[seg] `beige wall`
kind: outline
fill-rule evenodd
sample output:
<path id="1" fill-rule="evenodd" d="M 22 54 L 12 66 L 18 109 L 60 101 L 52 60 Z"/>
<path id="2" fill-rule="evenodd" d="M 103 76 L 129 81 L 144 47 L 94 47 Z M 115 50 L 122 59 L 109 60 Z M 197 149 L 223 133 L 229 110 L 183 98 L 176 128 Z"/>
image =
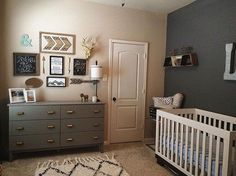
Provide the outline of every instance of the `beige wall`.
<path id="1" fill-rule="evenodd" d="M 12 52 L 39 52 L 39 31 L 74 34 L 76 34 L 76 55 L 69 55 L 73 58 L 83 58 L 83 52 L 80 44 L 83 37 L 90 36 L 96 37 L 97 41 L 93 56 L 89 61 L 89 65 L 95 63 L 95 59 L 104 69 L 104 75 L 108 75 L 108 70 L 109 60 L 108 56 L 109 46 L 109 39 L 119 39 L 149 42 L 149 49 L 147 99 L 147 107 L 152 102 L 151 97 L 155 95 L 163 95 L 164 83 L 164 78 L 163 61 L 165 48 L 166 34 L 166 16 L 137 10 L 133 10 L 125 8 L 107 6 L 75 0 L 42 0 L 38 1 L 26 0 L 6 0 L 6 22 L 5 20 L 6 29 L 5 39 L 6 45 L 6 54 L 1 57 L 4 62 L 4 74 L 7 79 L 5 82 L 6 87 L 25 87 L 24 82 L 30 77 L 18 76 L 13 76 L 13 69 Z M 37 90 L 37 98 L 39 101 L 44 100 L 80 100 L 79 93 L 84 93 L 92 96 L 95 91 L 94 86 L 90 84 L 70 85 L 65 88 L 47 88 L 45 83 L 46 78 L 49 74 L 48 64 L 49 58 L 49 54 L 40 54 L 46 57 L 46 74 L 42 74 L 42 60 L 41 63 L 41 74 L 39 77 L 44 81 L 44 85 Z M 98 95 L 101 100 L 107 103 L 108 95 L 108 82 L 105 80 L 98 84 Z M 24 47 L 20 45 L 20 36 L 26 33 L 30 35 L 33 47 Z M 68 73 L 68 55 L 65 55 L 65 76 L 69 78 L 76 77 Z M 146 123 L 146 137 L 150 136 L 148 128 L 150 124 Z M 86 79 L 88 76 L 80 77 Z M 6 94 L 7 96 L 7 89 L 4 90 Z M 108 118 L 106 114 L 106 119 Z"/>

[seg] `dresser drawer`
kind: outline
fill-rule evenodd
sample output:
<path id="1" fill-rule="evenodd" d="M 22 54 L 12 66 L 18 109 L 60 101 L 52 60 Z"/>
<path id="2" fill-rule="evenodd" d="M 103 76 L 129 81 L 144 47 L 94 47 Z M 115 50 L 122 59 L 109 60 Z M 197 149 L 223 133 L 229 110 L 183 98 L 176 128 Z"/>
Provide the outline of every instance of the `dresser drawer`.
<path id="1" fill-rule="evenodd" d="M 102 118 L 81 118 L 79 119 L 63 119 L 61 122 L 61 129 L 62 133 L 65 132 L 72 132 L 89 131 L 99 131 L 103 130 L 104 124 L 104 119 Z"/>
<path id="2" fill-rule="evenodd" d="M 23 121 L 9 121 L 9 134 L 12 135 L 18 135 L 35 134 L 44 134 L 55 133 L 59 133 L 60 131 L 60 120 L 37 120 L 25 121 L 21 120 Z"/>
<path id="3" fill-rule="evenodd" d="M 60 117 L 60 106 L 32 106 L 26 105 L 28 106 L 19 106 L 9 107 L 9 115 L 10 119 L 8 120 L 27 120 L 44 119 L 59 119 Z"/>
<path id="4" fill-rule="evenodd" d="M 104 115 L 104 105 L 65 105 L 61 107 L 61 118 L 72 118 L 89 117 L 103 117 Z"/>
<path id="5" fill-rule="evenodd" d="M 71 133 L 67 133 L 61 134 L 61 146 L 68 146 L 81 145 L 98 144 L 103 143 L 103 131 L 98 131 L 96 132 L 89 132 Z"/>
<path id="6" fill-rule="evenodd" d="M 48 148 L 59 147 L 59 135 L 55 134 L 49 134 L 45 135 L 34 135 L 16 136 L 10 136 L 9 141 L 9 147 L 11 151 L 25 150 L 32 149 L 39 149 Z"/>

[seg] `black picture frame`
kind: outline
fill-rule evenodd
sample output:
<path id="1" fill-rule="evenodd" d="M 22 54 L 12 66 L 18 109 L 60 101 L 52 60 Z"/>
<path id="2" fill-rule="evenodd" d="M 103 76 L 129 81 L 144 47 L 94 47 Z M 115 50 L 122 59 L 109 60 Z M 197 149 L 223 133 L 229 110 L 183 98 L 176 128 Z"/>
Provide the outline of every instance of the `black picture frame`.
<path id="1" fill-rule="evenodd" d="M 66 87 L 66 77 L 47 77 L 47 79 L 46 83 L 47 87 Z"/>
<path id="2" fill-rule="evenodd" d="M 73 75 L 86 75 L 86 60 L 84 59 L 79 59 L 75 58 L 73 61 Z"/>
<path id="3" fill-rule="evenodd" d="M 64 75 L 64 56 L 50 56 L 50 75 Z"/>
<path id="4" fill-rule="evenodd" d="M 37 53 L 13 53 L 13 75 L 16 76 L 39 76 L 40 74 L 40 63 L 39 54 Z"/>

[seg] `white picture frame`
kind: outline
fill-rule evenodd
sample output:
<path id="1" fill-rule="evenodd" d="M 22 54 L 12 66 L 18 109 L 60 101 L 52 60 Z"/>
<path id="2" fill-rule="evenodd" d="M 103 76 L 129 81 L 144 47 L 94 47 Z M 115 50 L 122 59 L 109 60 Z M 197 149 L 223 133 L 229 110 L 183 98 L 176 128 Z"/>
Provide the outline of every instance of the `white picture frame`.
<path id="1" fill-rule="evenodd" d="M 9 95 L 10 103 L 21 103 L 25 102 L 25 98 L 24 93 L 25 89 L 23 88 L 9 88 L 8 91 L 9 91 Z"/>
<path id="2" fill-rule="evenodd" d="M 25 100 L 27 103 L 30 102 L 36 102 L 36 91 L 33 89 L 29 89 L 31 90 L 24 90 L 24 94 Z"/>

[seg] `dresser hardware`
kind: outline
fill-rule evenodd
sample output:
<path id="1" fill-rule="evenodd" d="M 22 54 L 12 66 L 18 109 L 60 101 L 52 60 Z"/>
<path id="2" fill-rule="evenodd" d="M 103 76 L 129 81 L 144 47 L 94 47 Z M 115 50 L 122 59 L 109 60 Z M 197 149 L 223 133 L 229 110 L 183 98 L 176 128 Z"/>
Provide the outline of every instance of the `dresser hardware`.
<path id="1" fill-rule="evenodd" d="M 24 127 L 17 127 L 16 130 L 20 130 L 18 131 L 24 130 Z"/>
<path id="2" fill-rule="evenodd" d="M 55 114 L 55 111 L 49 111 L 47 112 L 50 116 L 51 115 Z"/>
<path id="3" fill-rule="evenodd" d="M 100 138 L 98 136 L 94 136 L 93 138 L 94 140 L 98 140 Z"/>
<path id="4" fill-rule="evenodd" d="M 52 129 L 56 128 L 55 127 L 54 125 L 48 125 L 47 128 Z"/>
<path id="5" fill-rule="evenodd" d="M 72 110 L 68 110 L 70 111 L 66 111 L 68 115 L 69 114 L 73 114 L 75 112 Z"/>
<path id="6" fill-rule="evenodd" d="M 71 124 L 65 125 L 69 128 L 72 128 L 74 126 Z"/>
<path id="7" fill-rule="evenodd" d="M 69 142 L 73 141 L 73 138 L 67 138 L 66 140 Z"/>
<path id="8" fill-rule="evenodd" d="M 93 110 L 94 113 L 99 113 L 101 111 L 99 110 Z"/>
<path id="9" fill-rule="evenodd" d="M 24 112 L 17 112 L 17 115 L 22 116 L 20 115 L 24 115 Z"/>
<path id="10" fill-rule="evenodd" d="M 55 143 L 55 140 L 51 139 L 48 139 L 47 142 L 50 143 Z"/>
<path id="11" fill-rule="evenodd" d="M 20 141 L 18 141 L 17 140 L 16 145 L 24 145 L 24 142 Z"/>
<path id="12" fill-rule="evenodd" d="M 94 122 L 93 127 L 99 127 L 99 123 L 95 123 Z"/>

